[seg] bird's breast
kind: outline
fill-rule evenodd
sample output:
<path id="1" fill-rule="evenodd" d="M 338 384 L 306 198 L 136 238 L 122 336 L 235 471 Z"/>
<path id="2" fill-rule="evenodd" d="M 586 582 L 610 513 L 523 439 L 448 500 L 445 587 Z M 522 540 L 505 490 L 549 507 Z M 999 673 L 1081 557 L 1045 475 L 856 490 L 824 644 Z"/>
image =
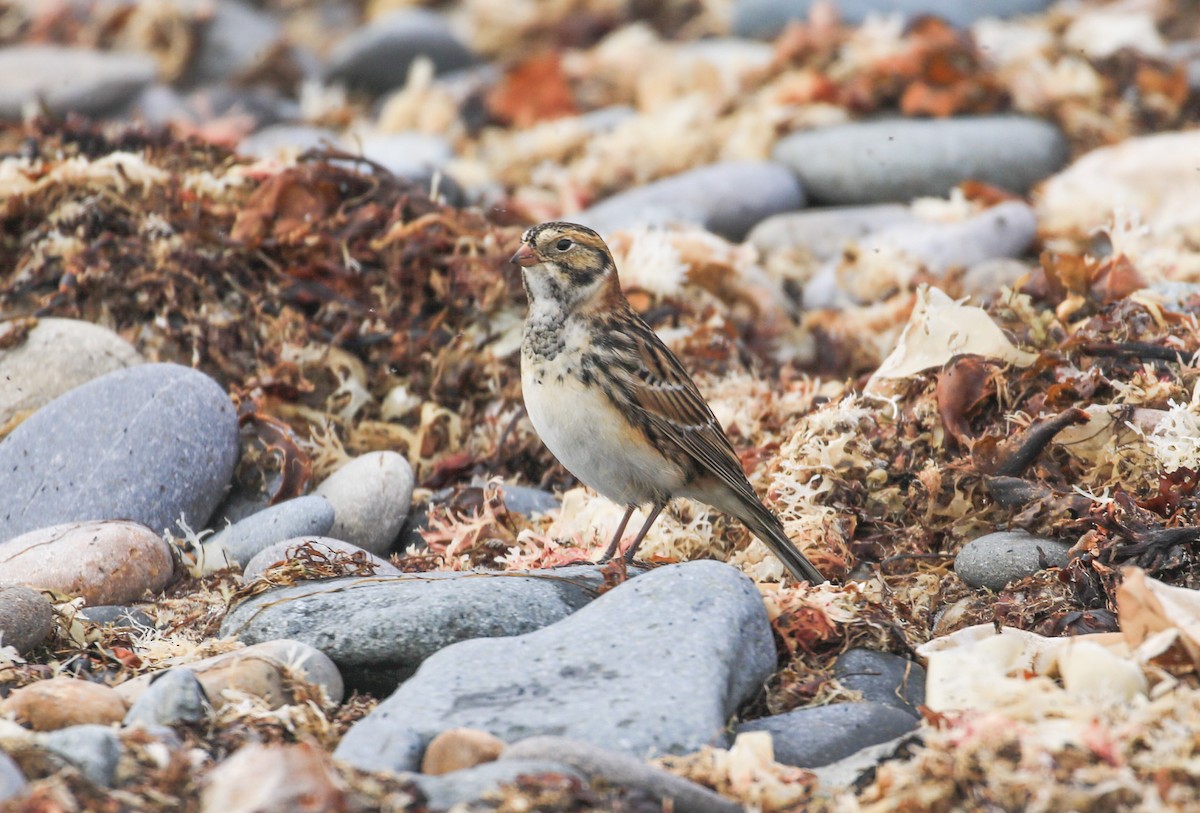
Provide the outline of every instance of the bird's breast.
<path id="1" fill-rule="evenodd" d="M 522 353 L 522 380 L 524 401 L 530 420 L 544 443 L 560 462 L 581 481 L 619 504 L 644 504 L 666 498 L 682 484 L 682 475 L 618 409 L 593 376 L 583 375 L 583 354 L 569 343 L 551 358 Z"/>

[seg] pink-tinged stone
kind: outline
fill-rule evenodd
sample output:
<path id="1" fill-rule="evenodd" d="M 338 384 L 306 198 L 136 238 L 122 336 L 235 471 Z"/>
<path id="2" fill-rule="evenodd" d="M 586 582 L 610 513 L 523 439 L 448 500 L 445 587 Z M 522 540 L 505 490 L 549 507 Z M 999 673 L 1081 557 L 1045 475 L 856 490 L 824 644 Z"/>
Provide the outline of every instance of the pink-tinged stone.
<path id="1" fill-rule="evenodd" d="M 88 605 L 127 604 L 147 594 L 160 591 L 171 582 L 175 568 L 174 556 L 167 542 L 144 525 L 122 520 L 108 520 L 62 524 L 36 530 L 15 537 L 0 545 L 0 584 L 19 585 L 52 590 L 85 599 Z"/>
<path id="2" fill-rule="evenodd" d="M 106 685 L 69 677 L 54 677 L 14 690 L 0 705 L 0 715 L 11 715 L 19 722 L 37 731 L 49 731 L 82 724 L 96 724 L 105 725 L 121 722 L 127 710 L 126 702 L 114 689 Z"/>

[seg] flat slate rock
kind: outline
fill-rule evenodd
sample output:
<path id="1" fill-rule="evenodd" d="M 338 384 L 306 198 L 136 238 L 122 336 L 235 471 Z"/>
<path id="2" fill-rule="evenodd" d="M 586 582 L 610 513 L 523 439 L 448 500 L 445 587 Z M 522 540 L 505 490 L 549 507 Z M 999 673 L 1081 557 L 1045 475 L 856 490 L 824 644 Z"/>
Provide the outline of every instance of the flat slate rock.
<path id="1" fill-rule="evenodd" d="M 988 116 L 941 119 L 881 119 L 833 126 L 789 135 L 777 141 L 772 157 L 796 172 L 814 205 L 849 205 L 908 201 L 923 196 L 943 196 L 964 180 L 981 181 L 1020 194 L 1061 167 L 1069 157 L 1066 139 L 1056 126 L 1040 119 L 1017 116 Z"/>
<path id="2" fill-rule="evenodd" d="M 412 62 L 422 55 L 431 61 L 436 73 L 443 73 L 468 66 L 475 62 L 475 57 L 454 33 L 443 16 L 425 9 L 406 9 L 385 15 L 347 37 L 334 48 L 330 56 L 325 77 L 327 82 L 338 82 L 374 93 L 382 93 L 405 83 Z"/>
<path id="3" fill-rule="evenodd" d="M 964 2 L 960 0 L 839 0 L 834 6 L 840 18 L 845 22 L 857 25 L 863 22 L 868 15 L 900 15 L 906 19 L 924 15 L 937 16 L 958 27 L 966 27 L 982 17 L 996 17 L 1005 18 L 1019 15 L 1039 13 L 1049 6 L 1052 0 L 989 0 L 985 2 Z M 790 21 L 806 21 L 817 0 L 737 0 L 733 9 L 733 31 L 736 35 L 774 39 Z"/>
<path id="4" fill-rule="evenodd" d="M 695 224 L 738 242 L 759 222 L 772 215 L 801 208 L 805 205 L 805 191 L 793 172 L 783 165 L 769 162 L 744 161 L 719 163 L 701 167 L 618 193 L 572 216 L 573 220 L 603 233 L 638 227 L 655 227 L 678 223 Z"/>
<path id="5" fill-rule="evenodd" d="M 996 532 L 979 537 L 965 544 L 955 558 L 954 567 L 959 577 L 972 586 L 998 591 L 1011 582 L 1027 577 L 1043 569 L 1042 561 L 1048 566 L 1064 567 L 1067 563 L 1071 545 L 1056 540 L 1040 537 L 1019 530 Z"/>
<path id="6" fill-rule="evenodd" d="M 238 454 L 238 420 L 228 396 L 209 376 L 176 364 L 144 364 L 112 372 L 74 389 L 38 410 L 0 442 L 0 541 L 32 530 L 73 521 L 124 519 L 140 523 L 159 533 L 175 527 L 182 516 L 192 528 L 203 528 L 228 486 Z"/>
<path id="7" fill-rule="evenodd" d="M 269 507 L 221 530 L 204 541 L 204 546 L 214 551 L 221 550 L 233 561 L 243 568 L 258 554 L 278 543 L 302 536 L 324 536 L 334 524 L 334 509 L 327 500 L 320 496 L 310 495 L 287 500 Z"/>
<path id="8" fill-rule="evenodd" d="M 403 727 L 416 732 L 425 743 L 446 729 L 462 727 L 484 730 L 507 742 L 541 734 L 562 735 L 637 756 L 690 753 L 707 744 L 724 744 L 726 723 L 740 704 L 757 692 L 775 667 L 775 646 L 761 596 L 748 578 L 728 565 L 708 560 L 657 568 L 615 588 L 564 620 L 530 633 L 502 639 L 473 639 L 448 646 L 426 659 L 416 674 L 347 733 L 335 755 L 353 764 L 375 763 L 378 738 Z"/>
<path id="9" fill-rule="evenodd" d="M 150 55 L 43 44 L 35 45 L 14 45 L 0 49 L 0 119 L 20 121 L 25 105 L 41 100 L 53 116 L 72 112 L 92 116 L 100 116 L 117 112 L 155 80 L 157 73 L 156 61 Z"/>
<path id="10" fill-rule="evenodd" d="M 233 609 L 222 624 L 221 635 L 252 643 L 279 638 L 298 639 L 324 652 L 338 665 L 348 685 L 383 696 L 413 674 L 425 659 L 449 645 L 472 638 L 493 638 L 518 635 L 536 630 L 563 619 L 592 601 L 602 580 L 597 567 L 579 566 L 531 573 L 478 572 L 413 574 L 325 580 L 272 590 L 253 597 Z"/>
<path id="11" fill-rule="evenodd" d="M 34 410 L 72 389 L 106 373 L 145 362 L 134 347 L 111 330 L 82 320 L 54 318 L 41 318 L 19 343 L 0 351 L 0 427 L 17 414 Z M 14 326 L 14 322 L 0 323 L 0 338 Z"/>
<path id="12" fill-rule="evenodd" d="M 919 720 L 906 710 L 887 703 L 857 702 L 800 709 L 782 714 L 743 723 L 736 727 L 737 734 L 749 731 L 769 731 L 772 736 L 775 760 L 780 763 L 803 768 L 815 768 L 838 761 L 867 747 L 891 740 L 917 728 Z"/>

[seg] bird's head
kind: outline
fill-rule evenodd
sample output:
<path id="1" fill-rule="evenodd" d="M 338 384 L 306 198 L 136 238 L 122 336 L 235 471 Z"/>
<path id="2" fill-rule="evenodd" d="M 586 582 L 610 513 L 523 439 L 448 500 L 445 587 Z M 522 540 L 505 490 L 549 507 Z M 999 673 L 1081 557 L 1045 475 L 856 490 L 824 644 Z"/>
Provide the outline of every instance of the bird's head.
<path id="1" fill-rule="evenodd" d="M 523 267 L 523 281 L 531 303 L 546 300 L 557 304 L 568 311 L 599 305 L 614 296 L 621 295 L 614 261 L 608 247 L 598 233 L 584 226 L 563 222 L 547 222 L 527 230 L 522 237 L 521 245 L 510 261 Z"/>

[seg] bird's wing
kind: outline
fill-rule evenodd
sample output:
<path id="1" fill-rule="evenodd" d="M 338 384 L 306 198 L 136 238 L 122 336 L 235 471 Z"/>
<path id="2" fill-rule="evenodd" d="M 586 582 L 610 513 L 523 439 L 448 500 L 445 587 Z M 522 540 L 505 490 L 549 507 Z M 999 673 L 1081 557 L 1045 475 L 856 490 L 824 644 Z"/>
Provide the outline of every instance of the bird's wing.
<path id="1" fill-rule="evenodd" d="M 661 448 L 676 447 L 694 463 L 696 474 L 712 474 L 740 494 L 758 501 L 731 444 L 709 406 L 680 362 L 648 325 L 630 310 L 632 319 L 624 322 L 629 340 L 622 354 L 627 363 L 623 365 L 623 389 L 649 439 Z"/>

